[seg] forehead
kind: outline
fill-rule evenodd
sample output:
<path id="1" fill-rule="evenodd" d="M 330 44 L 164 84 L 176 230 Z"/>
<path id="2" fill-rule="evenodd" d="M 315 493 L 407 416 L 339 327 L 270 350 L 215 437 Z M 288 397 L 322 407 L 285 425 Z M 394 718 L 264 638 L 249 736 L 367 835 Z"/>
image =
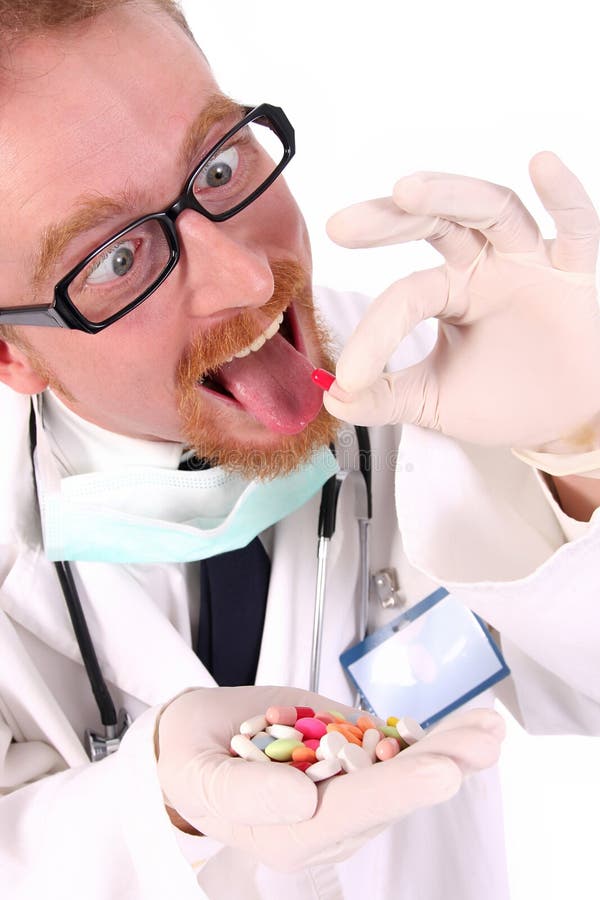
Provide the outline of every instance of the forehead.
<path id="1" fill-rule="evenodd" d="M 21 264 L 47 223 L 71 212 L 76 198 L 84 194 L 115 195 L 128 190 L 146 192 L 150 188 L 168 201 L 182 178 L 175 165 L 187 127 L 219 89 L 203 56 L 181 29 L 166 14 L 124 8 L 52 37 L 36 37 L 16 47 L 13 62 L 15 77 L 0 88 L 0 189 L 6 214 L 0 223 L 0 263 Z"/>

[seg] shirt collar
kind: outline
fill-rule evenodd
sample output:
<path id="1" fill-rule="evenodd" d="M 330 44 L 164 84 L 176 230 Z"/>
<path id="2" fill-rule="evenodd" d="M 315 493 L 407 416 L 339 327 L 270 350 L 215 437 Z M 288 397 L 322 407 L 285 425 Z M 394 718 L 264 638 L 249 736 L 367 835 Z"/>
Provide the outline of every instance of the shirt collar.
<path id="1" fill-rule="evenodd" d="M 52 453 L 59 467 L 61 477 L 119 469 L 129 465 L 158 467 L 177 470 L 185 444 L 163 441 L 153 441 L 130 437 L 107 430 L 80 417 L 70 409 L 50 390 L 46 390 L 42 396 L 42 420 Z"/>

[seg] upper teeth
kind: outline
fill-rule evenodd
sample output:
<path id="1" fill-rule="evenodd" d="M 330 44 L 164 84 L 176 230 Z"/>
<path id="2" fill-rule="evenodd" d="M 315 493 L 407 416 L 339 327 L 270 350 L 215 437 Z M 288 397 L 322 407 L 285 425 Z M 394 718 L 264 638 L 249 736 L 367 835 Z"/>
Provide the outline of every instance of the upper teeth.
<path id="1" fill-rule="evenodd" d="M 283 320 L 283 313 L 280 313 L 271 323 L 251 344 L 237 352 L 228 358 L 223 360 L 223 364 L 231 362 L 235 358 L 241 358 L 259 350 L 264 344 L 268 340 L 274 336 L 278 331 Z"/>

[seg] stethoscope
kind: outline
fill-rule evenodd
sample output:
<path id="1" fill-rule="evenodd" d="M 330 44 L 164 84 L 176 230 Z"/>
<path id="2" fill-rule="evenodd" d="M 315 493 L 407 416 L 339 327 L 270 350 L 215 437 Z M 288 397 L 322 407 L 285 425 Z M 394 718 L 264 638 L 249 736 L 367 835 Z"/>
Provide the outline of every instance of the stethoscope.
<path id="1" fill-rule="evenodd" d="M 87 729 L 84 736 L 85 749 L 92 762 L 98 761 L 115 752 L 131 722 L 131 718 L 124 708 L 118 714 L 103 676 L 87 624 L 69 561 L 55 561 L 55 567 L 89 683 L 99 712 L 104 734 Z M 341 487 L 354 470 L 341 468 L 323 485 L 319 512 L 317 556 L 317 573 L 315 597 L 310 675 L 310 691 L 318 692 L 320 670 L 327 573 L 328 547 L 335 531 L 337 509 Z M 366 635 L 369 597 L 369 528 L 372 515 L 371 462 L 371 448 L 367 427 L 355 426 L 359 458 L 359 486 L 356 492 L 358 506 L 356 511 L 359 530 L 359 641 Z M 29 429 L 33 476 L 36 498 L 38 494 L 33 456 L 37 443 L 37 424 L 32 400 Z M 360 695 L 356 701 L 360 705 Z"/>

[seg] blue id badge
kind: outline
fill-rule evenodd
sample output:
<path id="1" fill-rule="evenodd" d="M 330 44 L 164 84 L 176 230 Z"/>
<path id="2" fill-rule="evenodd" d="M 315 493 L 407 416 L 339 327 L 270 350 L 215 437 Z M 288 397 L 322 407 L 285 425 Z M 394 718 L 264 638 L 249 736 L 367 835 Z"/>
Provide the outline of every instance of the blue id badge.
<path id="1" fill-rule="evenodd" d="M 483 621 L 444 589 L 440 588 L 385 626 L 372 633 L 364 640 L 341 654 L 340 661 L 363 698 L 370 712 L 384 719 L 389 715 L 410 716 L 426 728 L 511 673 L 501 653 Z"/>

